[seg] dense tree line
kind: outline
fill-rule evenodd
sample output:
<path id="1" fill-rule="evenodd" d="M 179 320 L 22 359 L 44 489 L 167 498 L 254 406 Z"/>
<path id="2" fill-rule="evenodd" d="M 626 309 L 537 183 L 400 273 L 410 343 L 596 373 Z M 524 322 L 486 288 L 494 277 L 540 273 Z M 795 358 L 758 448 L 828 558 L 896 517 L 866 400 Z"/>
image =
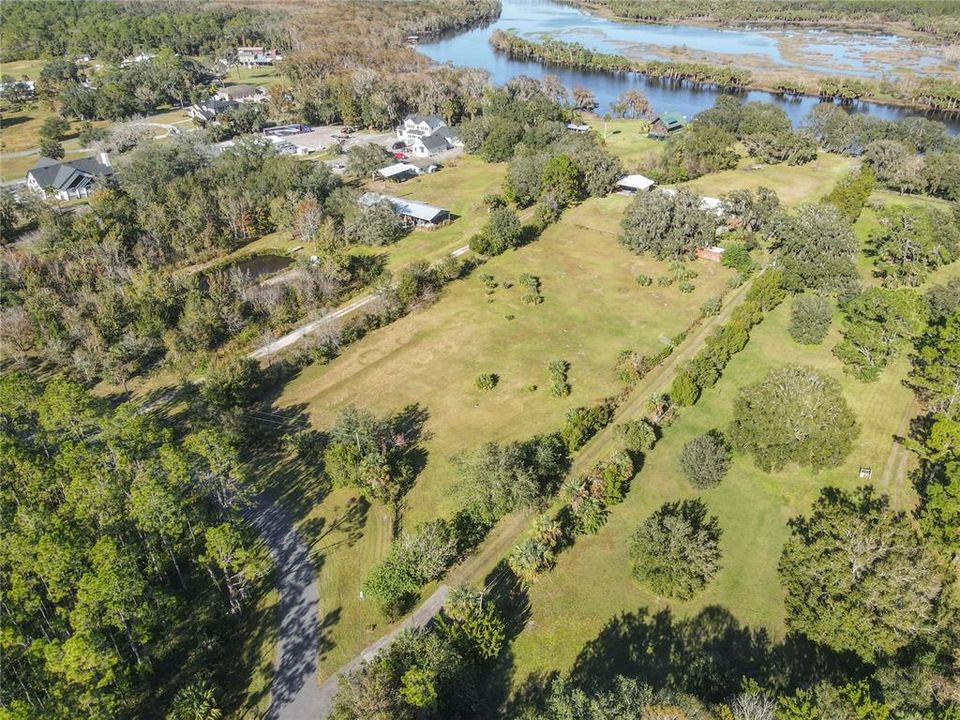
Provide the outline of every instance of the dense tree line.
<path id="1" fill-rule="evenodd" d="M 4 5 L 2 27 L 0 31 L 0 50 L 6 61 L 87 54 L 105 61 L 118 61 L 137 52 L 166 49 L 185 55 L 202 55 L 241 45 L 286 45 L 274 14 L 248 8 L 220 6 L 204 2 L 165 3 L 142 0 L 118 3 L 105 0 L 12 0 Z"/>
<path id="2" fill-rule="evenodd" d="M 81 120 L 100 119 L 119 119 L 133 115 L 152 113 L 160 106 L 171 105 L 185 106 L 208 97 L 214 77 L 209 70 L 195 60 L 178 56 L 167 50 L 148 60 L 126 66 L 111 66 L 92 78 L 85 78 L 70 60 L 56 59 L 41 70 L 38 92 L 41 97 L 51 100 L 64 117 L 71 116 Z"/>
<path id="3" fill-rule="evenodd" d="M 672 80 L 684 80 L 695 84 L 734 88 L 748 87 L 752 78 L 749 70 L 703 63 L 654 60 L 633 60 L 622 56 L 594 51 L 579 43 L 550 39 L 537 41 L 525 38 L 512 31 L 498 30 L 493 31 L 489 39 L 495 50 L 523 60 L 535 60 L 560 66 L 607 72 L 633 72 L 650 77 Z"/>
<path id="4" fill-rule="evenodd" d="M 221 433 L 197 427 L 177 436 L 131 403 L 109 408 L 76 384 L 57 378 L 42 384 L 16 372 L 0 378 L 0 471 L 4 538 L 0 554 L 3 594 L 5 679 L 0 704 L 14 716 L 28 718 L 131 717 L 169 706 L 176 685 L 162 668 L 172 663 L 181 668 L 181 686 L 214 675 L 229 639 L 260 578 L 269 569 L 265 556 L 253 543 L 239 514 L 246 501 L 246 483 L 238 455 Z"/>
<path id="5" fill-rule="evenodd" d="M 636 60 L 617 55 L 592 50 L 579 43 L 551 39 L 535 40 L 524 38 L 511 31 L 496 30 L 490 37 L 490 42 L 496 50 L 524 60 L 535 60 L 560 66 L 604 72 L 632 72 L 645 76 L 740 91 L 748 89 L 768 90 L 796 95 L 804 94 L 809 88 L 798 82 L 779 82 L 776 88 L 766 88 L 748 70 L 729 66 L 718 66 L 695 62 Z M 928 110 L 955 112 L 960 108 L 960 85 L 954 79 L 925 77 L 898 84 L 845 78 L 821 78 L 816 82 L 815 93 L 820 99 L 848 104 L 855 100 L 868 99 L 878 102 L 890 100 Z"/>
<path id="6" fill-rule="evenodd" d="M 849 113 L 836 105 L 822 104 L 812 110 L 805 123 L 824 150 L 854 156 L 863 156 L 864 162 L 870 166 L 878 183 L 904 193 L 911 192 L 928 194 L 953 200 L 960 198 L 960 145 L 955 137 L 948 135 L 943 124 L 919 116 L 896 121 L 887 121 L 864 114 Z"/>
<path id="7" fill-rule="evenodd" d="M 187 360 L 214 348 L 249 326 L 280 327 L 297 319 L 304 309 L 336 300 L 346 288 L 370 281 L 369 263 L 346 255 L 347 239 L 361 216 L 354 192 L 337 188 L 338 182 L 326 167 L 277 156 L 269 147 L 246 142 L 213 158 L 197 139 L 143 145 L 123 160 L 115 181 L 92 196 L 88 213 L 72 215 L 47 208 L 40 216 L 41 254 L 15 253 L 6 256 L 2 276 L 6 291 L 3 295 L 4 337 L 13 356 L 26 360 L 33 356 L 76 371 L 87 380 L 106 377 L 120 383 L 166 356 L 171 361 Z M 175 272 L 176 265 L 222 253 L 281 227 L 296 227 L 305 243 L 315 245 L 324 262 L 300 268 L 290 285 L 254 288 L 244 273 L 228 269 L 199 272 Z"/>

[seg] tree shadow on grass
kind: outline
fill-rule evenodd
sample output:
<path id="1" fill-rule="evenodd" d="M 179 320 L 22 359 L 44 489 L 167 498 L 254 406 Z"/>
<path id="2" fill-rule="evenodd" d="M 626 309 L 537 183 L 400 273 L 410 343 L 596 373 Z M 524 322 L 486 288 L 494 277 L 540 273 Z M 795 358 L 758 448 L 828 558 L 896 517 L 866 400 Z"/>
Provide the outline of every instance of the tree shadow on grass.
<path id="1" fill-rule="evenodd" d="M 607 689 L 617 674 L 635 677 L 658 688 L 666 687 L 693 694 L 708 701 L 719 701 L 739 691 L 744 677 L 752 678 L 768 687 L 786 690 L 818 680 L 865 677 L 866 669 L 850 655 L 840 655 L 796 635 L 789 635 L 780 643 L 774 643 L 765 629 L 743 626 L 725 607 L 709 606 L 692 618 L 676 619 L 668 609 L 651 614 L 646 608 L 612 617 L 596 638 L 585 645 L 576 659 L 570 674 L 572 681 L 589 692 Z"/>
<path id="2" fill-rule="evenodd" d="M 484 590 L 485 602 L 493 603 L 498 609 L 505 624 L 505 636 L 504 649 L 486 677 L 482 695 L 484 712 L 478 714 L 483 717 L 497 717 L 496 709 L 502 706 L 506 702 L 513 677 L 515 664 L 511 643 L 523 630 L 529 621 L 531 612 L 530 600 L 527 590 L 505 560 L 501 560 L 497 565 L 484 579 Z M 511 713 L 506 713 L 505 717 L 515 717 Z"/>

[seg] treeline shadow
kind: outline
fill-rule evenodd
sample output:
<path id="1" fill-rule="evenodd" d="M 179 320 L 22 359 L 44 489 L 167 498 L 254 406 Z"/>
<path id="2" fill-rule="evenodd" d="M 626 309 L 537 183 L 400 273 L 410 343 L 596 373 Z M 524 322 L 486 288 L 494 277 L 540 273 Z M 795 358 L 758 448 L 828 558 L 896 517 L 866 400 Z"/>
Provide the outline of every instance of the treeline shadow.
<path id="1" fill-rule="evenodd" d="M 724 607 L 709 606 L 691 618 L 676 618 L 669 609 L 652 612 L 646 608 L 621 614 L 610 619 L 597 636 L 585 644 L 576 658 L 569 673 L 569 681 L 589 694 L 611 690 L 618 675 L 634 678 L 656 689 L 668 689 L 693 695 L 707 702 L 721 702 L 741 691 L 744 679 L 749 678 L 770 689 L 788 692 L 821 681 L 845 682 L 869 677 L 869 669 L 851 654 L 840 654 L 811 642 L 802 636 L 789 634 L 781 641 L 774 641 L 765 628 L 753 628 L 743 625 Z M 497 683 L 497 691 L 488 693 L 489 707 L 505 717 L 519 717 L 533 709 L 542 709 L 552 683 L 561 676 L 559 672 L 533 672 L 511 689 L 510 674 L 508 670 L 490 679 Z M 502 659 L 512 663 L 512 653 L 507 651 Z"/>
<path id="2" fill-rule="evenodd" d="M 775 642 L 765 628 L 752 628 L 741 624 L 725 607 L 709 606 L 690 618 L 675 618 L 669 608 L 652 613 L 646 608 L 612 617 L 595 639 L 586 643 L 574 662 L 570 675 L 572 681 L 589 692 L 606 689 L 617 674 L 635 677 L 657 688 L 665 687 L 692 694 L 709 702 L 721 701 L 740 690 L 743 678 L 751 678 L 768 687 L 787 690 L 815 681 L 866 676 L 867 670 L 853 655 L 837 653 L 791 633 L 781 641 Z"/>

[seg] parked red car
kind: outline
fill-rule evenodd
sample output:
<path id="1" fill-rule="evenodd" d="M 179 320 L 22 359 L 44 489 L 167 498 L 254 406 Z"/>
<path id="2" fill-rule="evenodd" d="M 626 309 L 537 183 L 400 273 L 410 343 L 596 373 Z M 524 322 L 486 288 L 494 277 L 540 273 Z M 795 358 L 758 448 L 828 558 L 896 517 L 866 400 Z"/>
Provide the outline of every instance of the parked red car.
<path id="1" fill-rule="evenodd" d="M 407 159 L 407 155 L 405 153 L 397 151 L 393 155 L 394 158 L 399 160 L 403 160 Z"/>

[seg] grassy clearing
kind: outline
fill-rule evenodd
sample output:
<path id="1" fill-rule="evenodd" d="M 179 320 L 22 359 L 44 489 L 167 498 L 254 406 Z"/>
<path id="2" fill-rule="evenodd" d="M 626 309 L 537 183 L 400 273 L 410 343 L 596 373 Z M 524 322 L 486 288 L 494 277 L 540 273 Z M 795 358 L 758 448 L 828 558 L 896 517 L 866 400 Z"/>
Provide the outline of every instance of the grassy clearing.
<path id="1" fill-rule="evenodd" d="M 632 278 L 641 271 L 654 276 L 664 271 L 664 264 L 629 254 L 604 227 L 620 215 L 627 199 L 618 196 L 590 201 L 569 212 L 532 245 L 493 259 L 467 279 L 454 283 L 436 305 L 406 317 L 354 344 L 329 366 L 311 366 L 284 388 L 276 406 L 304 410 L 317 427 L 328 427 L 340 409 L 352 403 L 386 415 L 418 402 L 430 414 L 425 429 L 426 466 L 406 499 L 404 522 L 409 528 L 426 519 L 452 514 L 459 506 L 450 456 L 488 440 L 511 440 L 558 428 L 566 409 L 611 394 L 620 387 L 612 369 L 619 351 L 629 347 L 652 353 L 660 347 L 660 336 L 675 334 L 696 317 L 701 302 L 720 291 L 731 272 L 712 263 L 697 263 L 696 292 L 684 296 L 675 288 L 639 287 Z M 323 541 L 317 557 L 322 609 L 340 608 L 336 623 L 327 631 L 334 646 L 320 663 L 322 677 L 384 629 L 369 634 L 364 625 L 377 620 L 370 607 L 358 608 L 357 592 L 371 564 L 381 556 L 390 535 L 382 509 L 373 506 L 354 544 Z M 350 495 L 341 490 L 315 503 L 305 503 L 298 513 L 303 534 L 314 540 L 344 512 Z M 572 396 L 559 400 L 548 395 L 546 362 L 559 357 L 571 361 Z M 545 302 L 538 306 L 521 305 L 517 277 L 524 271 L 540 276 Z M 501 378 L 495 390 L 484 392 L 474 389 L 474 378 L 482 372 L 496 372 Z M 483 272 L 493 275 L 500 286 L 489 296 L 477 276 Z M 303 497 L 299 479 L 293 477 L 285 503 Z"/>
<path id="2" fill-rule="evenodd" d="M 386 253 L 388 268 L 395 271 L 415 260 L 423 258 L 438 258 L 468 243 L 470 237 L 482 228 L 487 218 L 487 211 L 481 200 L 485 194 L 500 192 L 506 169 L 506 164 L 490 165 L 472 156 L 460 156 L 438 172 L 419 176 L 400 184 L 385 182 L 370 182 L 365 186 L 373 191 L 429 203 L 450 210 L 455 216 L 454 221 L 443 227 L 433 230 L 414 230 L 393 246 L 382 248 L 357 248 L 360 253 Z"/>
<path id="3" fill-rule="evenodd" d="M 40 73 L 43 67 L 47 64 L 48 60 L 35 59 L 37 60 L 25 60 L 0 62 L 0 74 L 12 76 L 16 81 L 25 78 L 35 81 L 39 79 Z"/>
<path id="4" fill-rule="evenodd" d="M 815 201 L 830 191 L 837 180 L 850 171 L 857 164 L 854 159 L 828 153 L 821 153 L 817 159 L 802 166 L 766 165 L 756 170 L 748 169 L 757 164 L 754 158 L 742 158 L 737 168 L 707 175 L 685 184 L 707 196 L 717 197 L 738 189 L 755 190 L 763 185 L 776 192 L 783 204 L 790 205 Z"/>
<path id="5" fill-rule="evenodd" d="M 592 123 L 597 132 L 603 137 L 606 126 L 606 144 L 610 151 L 620 157 L 628 171 L 642 170 L 646 160 L 658 154 L 663 147 L 664 142 L 646 137 L 649 126 L 648 121 L 623 119 L 612 120 L 605 122 L 601 119 L 594 119 Z"/>
<path id="6" fill-rule="evenodd" d="M 597 636 L 606 623 L 619 614 L 647 607 L 651 613 L 668 607 L 676 617 L 689 617 L 710 606 L 723 607 L 745 626 L 764 627 L 776 640 L 784 634 L 784 609 L 776 569 L 781 547 L 788 535 L 787 519 L 808 509 L 822 487 L 829 484 L 850 488 L 862 483 L 857 474 L 861 465 L 873 467 L 873 480 L 900 507 L 909 507 L 915 499 L 906 479 L 894 476 L 884 480 L 894 435 L 912 406 L 911 392 L 898 381 L 905 370 L 904 360 L 888 370 L 877 384 L 864 385 L 844 374 L 830 350 L 840 337 L 836 327 L 821 346 L 799 346 L 785 333 L 789 317 L 789 301 L 768 316 L 754 331 L 748 347 L 732 360 L 718 386 L 706 392 L 697 407 L 685 410 L 654 451 L 650 453 L 625 502 L 613 509 L 608 523 L 597 536 L 580 538 L 574 548 L 562 555 L 557 567 L 530 591 L 533 616 L 513 645 L 516 686 L 530 673 L 570 669 L 584 644 Z M 859 416 L 863 429 L 852 453 L 842 466 L 816 475 L 792 466 L 779 473 L 763 473 L 746 457 L 737 457 L 726 480 L 717 488 L 698 492 L 683 479 L 676 462 L 683 444 L 707 429 L 725 427 L 731 419 L 733 401 L 739 388 L 762 377 L 767 370 L 787 360 L 812 366 L 840 380 L 846 399 Z M 633 529 L 663 502 L 701 495 L 724 529 L 722 570 L 705 591 L 689 602 L 671 602 L 647 592 L 631 579 L 628 546 Z"/>
<path id="7" fill-rule="evenodd" d="M 245 67 L 231 67 L 226 70 L 222 79 L 225 85 L 236 84 L 245 84 L 260 85 L 268 87 L 283 81 L 275 67 L 271 66 L 249 68 Z"/>

